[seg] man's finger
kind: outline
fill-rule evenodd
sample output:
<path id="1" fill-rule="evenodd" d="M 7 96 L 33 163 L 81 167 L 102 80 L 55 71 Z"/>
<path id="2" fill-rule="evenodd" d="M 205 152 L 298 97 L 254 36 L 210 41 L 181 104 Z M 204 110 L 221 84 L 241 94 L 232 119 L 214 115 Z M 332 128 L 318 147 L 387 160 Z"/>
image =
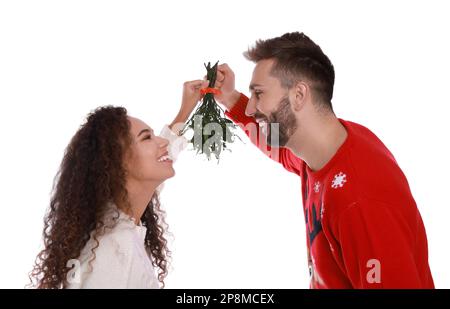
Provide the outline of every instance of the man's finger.
<path id="1" fill-rule="evenodd" d="M 231 71 L 231 70 L 227 63 L 222 63 L 224 64 L 220 64 L 218 67 L 218 71 L 224 72 L 228 72 Z"/>
<path id="2" fill-rule="evenodd" d="M 217 73 L 216 80 L 216 81 L 221 82 L 223 82 L 225 78 L 225 75 L 222 73 L 218 71 Z"/>

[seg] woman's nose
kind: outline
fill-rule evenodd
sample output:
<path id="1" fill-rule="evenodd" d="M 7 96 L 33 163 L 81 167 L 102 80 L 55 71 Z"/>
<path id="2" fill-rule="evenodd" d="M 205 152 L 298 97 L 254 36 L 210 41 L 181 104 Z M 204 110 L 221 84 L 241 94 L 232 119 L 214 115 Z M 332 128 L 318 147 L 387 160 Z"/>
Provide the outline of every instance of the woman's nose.
<path id="1" fill-rule="evenodd" d="M 163 148 L 168 146 L 169 144 L 169 140 L 166 139 L 161 137 L 157 137 L 158 139 L 158 144 L 160 148 Z"/>

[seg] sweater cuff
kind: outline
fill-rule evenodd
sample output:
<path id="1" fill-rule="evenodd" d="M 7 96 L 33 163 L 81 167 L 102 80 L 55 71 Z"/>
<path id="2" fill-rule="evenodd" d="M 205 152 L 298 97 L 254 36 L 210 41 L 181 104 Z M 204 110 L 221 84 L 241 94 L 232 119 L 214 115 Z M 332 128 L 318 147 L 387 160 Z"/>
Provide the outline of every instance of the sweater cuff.
<path id="1" fill-rule="evenodd" d="M 176 161 L 179 154 L 181 152 L 186 148 L 188 143 L 187 139 L 183 136 L 179 136 L 172 131 L 167 125 L 165 125 L 162 130 L 159 136 L 164 138 L 168 140 L 170 144 L 168 148 L 169 156 L 172 160 L 174 162 Z"/>
<path id="2" fill-rule="evenodd" d="M 237 102 L 236 102 L 231 110 L 225 112 L 225 114 L 229 117 L 235 122 L 241 123 L 245 124 L 254 119 L 250 117 L 245 114 L 246 107 L 249 100 L 245 95 L 241 93 L 239 98 Z"/>

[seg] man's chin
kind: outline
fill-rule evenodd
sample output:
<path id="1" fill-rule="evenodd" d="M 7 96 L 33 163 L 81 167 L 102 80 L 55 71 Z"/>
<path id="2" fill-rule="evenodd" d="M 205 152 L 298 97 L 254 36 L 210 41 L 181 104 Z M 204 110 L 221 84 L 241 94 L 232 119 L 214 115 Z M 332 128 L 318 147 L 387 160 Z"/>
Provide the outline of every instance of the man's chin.
<path id="1" fill-rule="evenodd" d="M 280 148 L 285 146 L 282 143 L 281 145 L 278 139 L 277 139 L 273 141 L 271 140 L 270 136 L 268 136 L 266 141 L 267 145 L 271 147 L 275 147 Z"/>
<path id="2" fill-rule="evenodd" d="M 267 145 L 272 146 L 270 147 L 285 148 L 289 148 L 289 145 L 292 138 L 292 136 L 289 138 L 279 138 L 275 139 L 272 141 L 271 137 L 270 133 L 266 140 Z"/>
<path id="3" fill-rule="evenodd" d="M 266 136 L 266 144 L 271 147 L 277 147 L 277 148 L 285 146 L 281 143 L 280 144 L 279 134 L 278 130 L 271 130 L 269 125 L 267 132 L 268 130 L 268 134 Z M 273 136 L 274 133 L 276 135 L 274 139 Z"/>

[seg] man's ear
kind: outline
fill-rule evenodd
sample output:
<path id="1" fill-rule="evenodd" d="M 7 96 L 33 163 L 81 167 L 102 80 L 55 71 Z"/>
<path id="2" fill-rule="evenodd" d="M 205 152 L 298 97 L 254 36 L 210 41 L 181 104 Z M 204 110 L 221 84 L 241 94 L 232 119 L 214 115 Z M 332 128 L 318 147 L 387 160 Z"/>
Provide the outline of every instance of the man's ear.
<path id="1" fill-rule="evenodd" d="M 293 107 L 294 111 L 299 111 L 304 107 L 306 100 L 307 97 L 309 93 L 309 85 L 302 81 L 298 81 L 292 89 L 293 93 L 292 94 L 293 100 L 291 100 Z"/>

